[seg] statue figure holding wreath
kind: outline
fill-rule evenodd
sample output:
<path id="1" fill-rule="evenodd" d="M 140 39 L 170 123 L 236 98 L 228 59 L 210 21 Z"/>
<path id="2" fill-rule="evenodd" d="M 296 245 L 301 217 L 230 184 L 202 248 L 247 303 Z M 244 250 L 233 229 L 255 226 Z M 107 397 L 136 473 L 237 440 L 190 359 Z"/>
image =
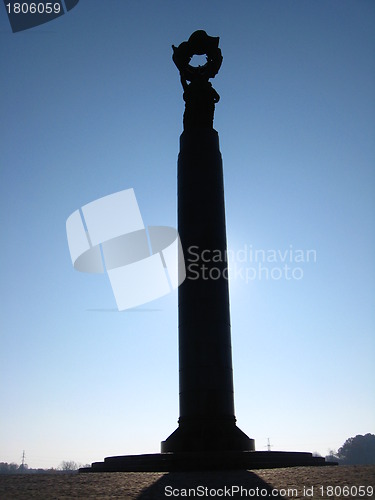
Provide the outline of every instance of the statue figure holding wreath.
<path id="1" fill-rule="evenodd" d="M 198 30 L 191 35 L 187 42 L 183 42 L 177 47 L 172 45 L 173 51 L 173 60 L 180 72 L 181 81 L 184 92 L 183 96 L 185 103 L 184 122 L 184 130 L 195 128 L 213 128 L 213 123 L 215 104 L 219 101 L 220 97 L 208 80 L 215 77 L 219 70 L 222 62 L 222 56 L 221 51 L 218 46 L 219 42 L 219 37 L 210 37 L 204 30 Z M 205 65 L 196 67 L 190 65 L 191 58 L 195 55 L 202 55 L 205 54 L 207 61 Z"/>

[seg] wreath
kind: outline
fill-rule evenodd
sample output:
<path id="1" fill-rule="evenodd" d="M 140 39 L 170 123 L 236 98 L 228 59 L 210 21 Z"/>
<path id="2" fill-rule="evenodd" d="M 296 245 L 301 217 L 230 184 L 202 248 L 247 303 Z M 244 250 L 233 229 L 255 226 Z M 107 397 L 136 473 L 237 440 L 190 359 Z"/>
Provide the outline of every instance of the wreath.
<path id="1" fill-rule="evenodd" d="M 215 77 L 221 66 L 223 58 L 221 51 L 218 46 L 219 42 L 219 37 L 214 37 L 208 36 L 206 32 L 202 30 L 198 30 L 193 33 L 187 41 L 183 42 L 177 47 L 172 44 L 173 52 L 173 60 L 181 74 L 181 79 L 190 82 L 198 78 L 203 78 L 207 79 Z M 191 58 L 195 55 L 205 55 L 208 62 L 202 66 L 195 67 L 190 64 Z"/>

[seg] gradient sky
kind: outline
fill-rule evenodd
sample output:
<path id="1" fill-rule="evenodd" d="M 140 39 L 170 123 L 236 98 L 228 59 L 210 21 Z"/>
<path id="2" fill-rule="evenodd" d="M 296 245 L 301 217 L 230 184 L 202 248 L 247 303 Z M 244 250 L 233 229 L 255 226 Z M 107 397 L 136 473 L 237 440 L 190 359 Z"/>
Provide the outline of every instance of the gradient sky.
<path id="1" fill-rule="evenodd" d="M 213 84 L 221 97 L 215 111 L 215 128 L 219 133 L 224 165 L 228 245 L 234 252 L 245 249 L 316 251 L 316 262 L 291 263 L 303 271 L 302 279 L 232 279 L 230 286 L 236 417 L 240 428 L 256 441 L 257 450 L 265 450 L 269 437 L 274 450 L 317 451 L 324 455 L 341 446 L 348 437 L 375 431 L 375 307 L 375 189 L 375 3 L 371 0 L 295 0 L 175 1 L 82 0 L 69 13 L 45 25 L 13 35 L 4 6 L 0 4 L 1 110 L 0 196 L 1 230 L 0 461 L 20 463 L 23 449 L 30 467 L 56 467 L 64 459 L 86 464 L 112 455 L 159 452 L 161 443 L 178 425 L 177 292 L 133 310 L 118 313 L 107 276 L 78 273 L 72 268 L 64 225 L 69 214 L 88 202 L 123 189 L 134 188 L 145 224 L 176 226 L 176 166 L 184 105 L 178 73 L 171 59 L 171 44 L 178 45 L 199 28 L 218 37 L 225 61 Z M 282 263 L 263 263 L 270 270 Z M 248 260 L 242 266 L 257 267 Z"/>

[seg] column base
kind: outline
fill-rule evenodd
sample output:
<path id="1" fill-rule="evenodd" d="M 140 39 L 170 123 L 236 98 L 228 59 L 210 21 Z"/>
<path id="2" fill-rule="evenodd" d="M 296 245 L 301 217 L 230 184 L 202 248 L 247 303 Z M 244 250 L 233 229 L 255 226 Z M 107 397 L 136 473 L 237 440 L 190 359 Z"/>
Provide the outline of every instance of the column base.
<path id="1" fill-rule="evenodd" d="M 235 425 L 235 417 L 230 417 L 219 419 L 199 419 L 179 418 L 179 426 L 166 440 L 161 442 L 161 453 L 178 452 L 207 452 L 218 451 L 222 452 L 229 451 L 255 451 L 255 441 L 249 437 Z"/>

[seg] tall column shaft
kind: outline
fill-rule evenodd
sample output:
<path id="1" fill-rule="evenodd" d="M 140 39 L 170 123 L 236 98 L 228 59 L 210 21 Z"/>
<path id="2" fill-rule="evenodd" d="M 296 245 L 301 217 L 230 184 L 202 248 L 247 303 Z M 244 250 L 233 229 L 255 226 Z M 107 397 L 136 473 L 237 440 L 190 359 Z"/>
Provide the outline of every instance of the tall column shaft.
<path id="1" fill-rule="evenodd" d="M 226 235 L 223 172 L 218 133 L 213 129 L 203 127 L 184 131 L 180 139 L 180 152 L 178 162 L 178 228 L 185 259 L 186 279 L 179 288 L 179 393 L 180 410 L 179 427 L 162 445 L 162 452 L 197 451 L 225 451 L 254 450 L 254 441 L 246 436 L 235 424 L 231 339 L 227 264 L 226 259 Z"/>
<path id="2" fill-rule="evenodd" d="M 200 129 L 192 131 L 184 131 L 180 140 L 180 152 L 178 162 L 178 229 L 184 253 L 187 277 L 179 289 L 179 374 L 180 396 L 180 419 L 225 418 L 234 418 L 234 405 L 230 321 L 227 267 L 226 258 L 226 234 L 222 162 L 217 131 L 211 129 Z"/>

